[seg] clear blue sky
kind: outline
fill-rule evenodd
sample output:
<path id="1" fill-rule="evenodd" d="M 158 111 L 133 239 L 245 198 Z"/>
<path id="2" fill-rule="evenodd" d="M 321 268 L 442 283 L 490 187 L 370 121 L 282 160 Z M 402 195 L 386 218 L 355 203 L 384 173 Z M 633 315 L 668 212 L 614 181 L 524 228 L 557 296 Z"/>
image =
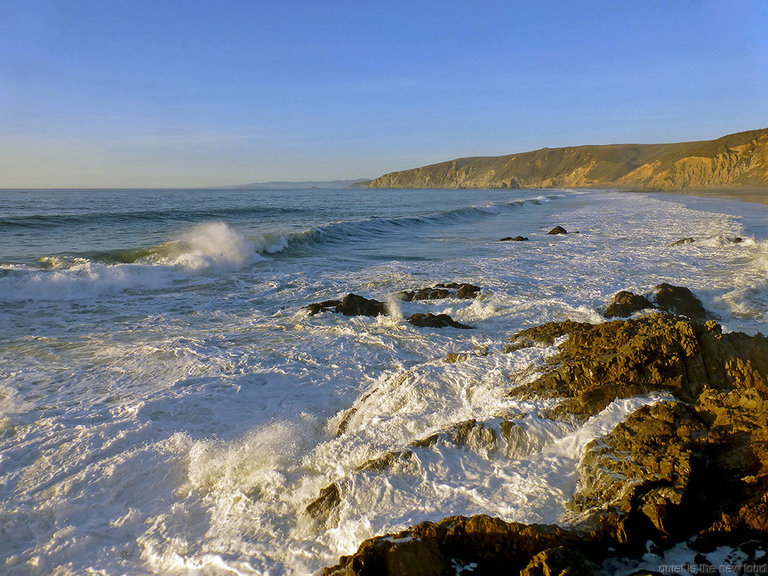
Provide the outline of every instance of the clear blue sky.
<path id="1" fill-rule="evenodd" d="M 697 140 L 768 126 L 768 2 L 762 0 L 556 1 L 397 1 L 2 0 L 0 24 L 0 187 L 203 186 L 261 181 L 374 177 L 387 172 L 463 156 L 504 154 L 545 147 L 584 144 Z"/>

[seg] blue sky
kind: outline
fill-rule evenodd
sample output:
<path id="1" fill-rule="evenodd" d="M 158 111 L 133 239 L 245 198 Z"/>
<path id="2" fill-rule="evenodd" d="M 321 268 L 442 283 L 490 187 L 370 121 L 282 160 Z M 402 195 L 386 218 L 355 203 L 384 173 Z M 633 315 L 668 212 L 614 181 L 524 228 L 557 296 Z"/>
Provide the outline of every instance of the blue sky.
<path id="1" fill-rule="evenodd" d="M 463 156 L 497 155 L 563 145 L 698 140 L 768 126 L 768 2 L 754 1 L 427 1 L 421 2 L 124 0 L 3 0 L 0 24 L 0 187 L 207 186 L 274 180 L 340 179 L 366 177 Z"/>

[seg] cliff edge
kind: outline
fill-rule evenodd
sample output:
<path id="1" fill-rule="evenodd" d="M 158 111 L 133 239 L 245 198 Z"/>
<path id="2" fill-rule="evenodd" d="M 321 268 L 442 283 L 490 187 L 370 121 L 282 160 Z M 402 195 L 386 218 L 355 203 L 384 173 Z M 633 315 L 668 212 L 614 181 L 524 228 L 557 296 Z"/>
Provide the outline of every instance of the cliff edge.
<path id="1" fill-rule="evenodd" d="M 727 135 L 716 140 L 665 144 L 637 144 L 593 145 L 545 149 L 497 157 L 477 157 L 463 158 L 403 171 L 389 173 L 371 181 L 368 187 L 375 188 L 532 188 L 545 187 L 616 188 L 657 190 L 672 190 L 718 188 L 768 188 L 768 128 Z"/>

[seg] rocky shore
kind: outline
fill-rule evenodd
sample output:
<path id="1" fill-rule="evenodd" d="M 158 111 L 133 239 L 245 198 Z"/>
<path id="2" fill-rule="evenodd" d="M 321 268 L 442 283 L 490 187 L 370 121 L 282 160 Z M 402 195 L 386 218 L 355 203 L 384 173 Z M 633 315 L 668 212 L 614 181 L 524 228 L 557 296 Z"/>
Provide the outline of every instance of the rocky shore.
<path id="1" fill-rule="evenodd" d="M 683 542 L 696 555 L 696 562 L 708 563 L 707 555 L 719 546 L 738 547 L 753 573 L 768 573 L 768 559 L 758 549 L 768 544 L 768 339 L 759 334 L 725 333 L 687 289 L 662 284 L 648 297 L 620 292 L 605 310 L 606 317 L 633 317 L 591 324 L 568 321 L 549 323 L 513 335 L 503 353 L 529 347 L 557 345 L 559 352 L 535 376 L 513 386 L 508 393 L 519 398 L 556 398 L 561 400 L 546 416 L 553 419 L 584 421 L 618 399 L 663 391 L 666 400 L 638 409 L 608 434 L 588 444 L 579 465 L 580 481 L 559 525 L 509 523 L 489 516 L 449 517 L 436 523 L 424 522 L 399 533 L 375 537 L 362 543 L 357 552 L 324 571 L 324 576 L 358 575 L 551 574 L 596 574 L 614 558 L 639 558 L 650 549 L 663 550 Z M 308 508 L 308 513 L 322 518 L 341 497 L 332 484 Z M 479 431 L 496 440 L 495 430 L 478 431 L 468 422 L 465 430 L 452 430 L 456 443 Z M 409 458 L 408 450 L 384 456 L 393 460 Z M 388 461 L 369 463 L 386 469 Z"/>

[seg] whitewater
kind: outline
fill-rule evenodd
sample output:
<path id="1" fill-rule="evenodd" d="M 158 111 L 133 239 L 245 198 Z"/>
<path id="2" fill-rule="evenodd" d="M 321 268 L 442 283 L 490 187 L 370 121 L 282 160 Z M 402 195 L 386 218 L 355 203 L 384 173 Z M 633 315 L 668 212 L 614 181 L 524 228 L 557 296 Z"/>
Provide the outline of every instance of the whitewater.
<path id="1" fill-rule="evenodd" d="M 315 573 L 355 550 L 365 538 L 452 515 L 490 514 L 509 521 L 567 523 L 565 505 L 578 486 L 578 464 L 586 443 L 605 434 L 641 405 L 665 399 L 660 395 L 619 400 L 585 423 L 550 420 L 541 415 L 555 400 L 520 400 L 507 394 L 557 353 L 554 346 L 505 351 L 505 342 L 519 330 L 553 320 L 601 322 L 605 305 L 619 289 L 648 294 L 660 282 L 690 287 L 725 330 L 767 333 L 768 321 L 768 206 L 718 199 L 648 193 L 549 189 L 517 190 L 0 190 L 0 574 L 99 574 L 294 575 Z M 322 313 L 311 317 L 303 306 L 351 293 L 388 302 L 390 315 L 371 318 Z M 479 298 L 402 302 L 396 293 L 443 282 L 468 282 L 481 287 Z M 420 328 L 403 320 L 415 312 L 445 313 L 475 329 Z M 504 440 L 492 445 L 477 436 L 458 444 L 454 438 L 470 419 Z M 337 504 L 318 514 L 312 505 L 333 486 Z M 559 224 L 570 233 L 554 237 L 546 232 Z M 527 236 L 528 242 L 499 242 L 500 237 Z M 516 422 L 515 435 L 501 430 L 511 418 Z M 448 354 L 461 354 L 462 362 L 447 362 Z"/>

